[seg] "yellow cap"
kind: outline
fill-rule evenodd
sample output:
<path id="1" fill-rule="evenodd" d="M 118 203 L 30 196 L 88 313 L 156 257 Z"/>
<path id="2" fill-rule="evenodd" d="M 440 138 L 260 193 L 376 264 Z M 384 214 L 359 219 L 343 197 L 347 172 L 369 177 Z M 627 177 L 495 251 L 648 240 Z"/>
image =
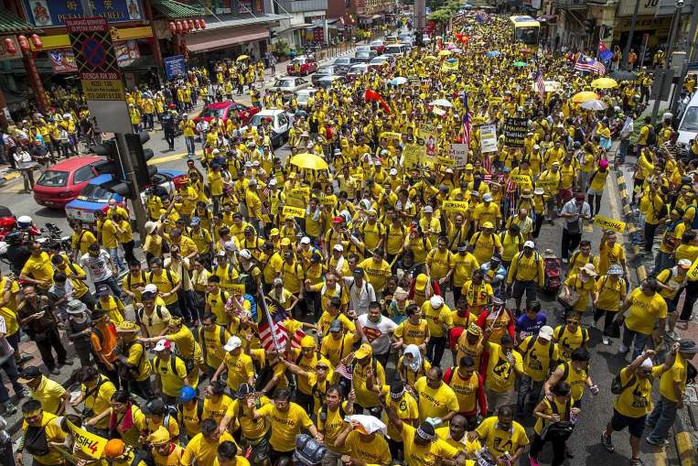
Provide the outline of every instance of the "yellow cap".
<path id="1" fill-rule="evenodd" d="M 291 242 L 289 238 L 283 238 L 280 243 L 282 247 L 283 246 L 287 246 L 291 244 Z"/>
<path id="2" fill-rule="evenodd" d="M 493 229 L 494 227 L 494 225 L 490 222 L 488 221 L 483 223 L 482 228 L 489 229 Z"/>
<path id="3" fill-rule="evenodd" d="M 129 333 L 134 332 L 132 333 L 138 332 L 140 331 L 140 327 L 137 323 L 129 321 L 121 321 L 116 327 L 117 332 L 122 333 Z"/>
<path id="4" fill-rule="evenodd" d="M 170 435 L 167 429 L 160 425 L 157 430 L 150 434 L 147 439 L 148 442 L 155 446 L 164 444 L 170 441 Z"/>
<path id="5" fill-rule="evenodd" d="M 416 277 L 415 288 L 416 290 L 420 291 L 424 291 L 426 287 L 426 285 L 428 281 L 428 276 L 424 274 L 420 274 Z"/>
<path id="6" fill-rule="evenodd" d="M 269 235 L 270 237 L 277 236 L 280 234 L 279 230 L 278 228 L 274 228 L 270 231 Z"/>
<path id="7" fill-rule="evenodd" d="M 355 359 L 361 360 L 367 357 L 371 357 L 373 352 L 371 345 L 367 343 L 363 343 L 355 353 L 354 355 Z"/>
<path id="8" fill-rule="evenodd" d="M 307 335 L 302 338 L 301 343 L 301 348 L 315 348 L 316 345 L 315 340 L 312 336 L 308 335 Z"/>

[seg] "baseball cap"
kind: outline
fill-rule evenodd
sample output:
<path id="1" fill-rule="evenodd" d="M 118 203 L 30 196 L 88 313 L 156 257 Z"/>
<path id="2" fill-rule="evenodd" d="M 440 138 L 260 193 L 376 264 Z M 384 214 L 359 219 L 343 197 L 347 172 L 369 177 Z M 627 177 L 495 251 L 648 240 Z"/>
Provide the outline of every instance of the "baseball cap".
<path id="1" fill-rule="evenodd" d="M 228 340 L 224 347 L 223 346 L 224 351 L 232 351 L 242 346 L 242 342 L 240 338 L 236 336 L 231 336 Z"/>
<path id="2" fill-rule="evenodd" d="M 531 249 L 535 248 L 535 244 L 534 242 L 529 240 L 530 241 L 526 241 L 523 246 L 525 248 L 531 248 Z"/>
<path id="3" fill-rule="evenodd" d="M 165 427 L 161 426 L 157 430 L 150 434 L 147 438 L 147 442 L 154 446 L 161 445 L 165 444 L 170 441 L 170 435 L 168 431 Z"/>
<path id="4" fill-rule="evenodd" d="M 432 308 L 435 309 L 439 309 L 444 305 L 444 301 L 442 297 L 438 295 L 435 295 L 430 298 L 430 303 Z"/>
<path id="5" fill-rule="evenodd" d="M 329 330 L 331 332 L 341 332 L 342 330 L 342 322 L 338 320 L 334 320 L 330 325 Z"/>
<path id="6" fill-rule="evenodd" d="M 538 334 L 539 337 L 547 341 L 549 341 L 552 339 L 554 331 L 552 327 L 546 325 L 541 328 Z"/>
<path id="7" fill-rule="evenodd" d="M 174 344 L 170 341 L 166 339 L 162 339 L 157 342 L 157 343 L 153 349 L 154 352 L 159 352 L 164 350 L 168 350 L 172 351 L 174 348 Z"/>
<path id="8" fill-rule="evenodd" d="M 252 258 L 251 252 L 247 249 L 242 249 L 239 253 L 240 257 L 244 259 L 248 259 L 248 260 Z"/>
<path id="9" fill-rule="evenodd" d="M 166 408 L 164 402 L 160 399 L 154 399 L 147 402 L 143 407 L 142 412 L 147 415 L 161 415 L 165 414 Z"/>
<path id="10" fill-rule="evenodd" d="M 424 207 L 423 210 L 424 213 L 433 213 L 433 207 L 428 205 Z"/>
<path id="11" fill-rule="evenodd" d="M 482 228 L 487 229 L 494 229 L 494 225 L 490 222 L 488 221 L 483 223 Z"/>
<path id="12" fill-rule="evenodd" d="M 678 261 L 678 266 L 685 269 L 689 269 L 691 267 L 692 263 L 689 259 L 682 259 Z"/>
<path id="13" fill-rule="evenodd" d="M 490 193 L 486 193 L 483 197 L 483 201 L 488 202 L 494 201 L 493 200 L 493 198 L 491 194 Z"/>
<path id="14" fill-rule="evenodd" d="M 340 252 L 343 252 L 344 250 L 343 246 L 340 244 L 336 244 L 333 248 L 333 250 Z"/>
<path id="15" fill-rule="evenodd" d="M 18 383 L 25 384 L 43 375 L 39 367 L 35 366 L 28 366 L 23 369 L 20 374 L 18 379 Z"/>
<path id="16" fill-rule="evenodd" d="M 96 287 L 95 294 L 98 296 L 106 296 L 111 294 L 111 290 L 109 286 L 106 284 L 101 284 Z"/>
<path id="17" fill-rule="evenodd" d="M 300 243 L 301 244 L 310 244 L 311 242 L 310 238 L 306 236 L 305 236 L 301 238 Z"/>
<path id="18" fill-rule="evenodd" d="M 355 359 L 359 360 L 363 359 L 367 357 L 371 357 L 373 353 L 373 350 L 370 344 L 366 343 L 363 343 L 355 353 L 354 355 Z"/>

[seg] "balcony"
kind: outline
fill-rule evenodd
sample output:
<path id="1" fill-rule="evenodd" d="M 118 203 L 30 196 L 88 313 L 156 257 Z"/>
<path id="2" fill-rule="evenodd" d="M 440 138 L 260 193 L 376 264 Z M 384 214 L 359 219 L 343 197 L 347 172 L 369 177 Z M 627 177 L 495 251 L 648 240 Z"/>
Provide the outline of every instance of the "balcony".
<path id="1" fill-rule="evenodd" d="M 291 13 L 300 13 L 314 11 L 326 11 L 328 7 L 328 0 L 276 0 L 277 5 L 279 6 L 278 13 L 280 14 L 286 12 Z"/>
<path id="2" fill-rule="evenodd" d="M 555 0 L 554 2 L 555 6 L 565 10 L 582 10 L 587 8 L 587 0 Z"/>

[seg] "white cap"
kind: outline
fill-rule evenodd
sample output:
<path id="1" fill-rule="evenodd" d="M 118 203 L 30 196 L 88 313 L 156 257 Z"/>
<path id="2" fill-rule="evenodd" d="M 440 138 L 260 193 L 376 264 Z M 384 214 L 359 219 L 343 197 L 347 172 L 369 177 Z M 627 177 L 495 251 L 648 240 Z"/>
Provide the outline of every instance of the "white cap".
<path id="1" fill-rule="evenodd" d="M 278 182 L 279 181 L 275 178 L 271 178 L 268 183 L 269 186 L 276 186 Z"/>
<path id="2" fill-rule="evenodd" d="M 166 339 L 162 339 L 157 342 L 157 343 L 153 349 L 154 352 L 159 352 L 165 350 L 175 351 L 174 350 L 174 343 Z"/>
<path id="3" fill-rule="evenodd" d="M 392 176 L 397 176 L 398 174 L 398 170 L 396 168 L 392 168 L 389 173 L 391 177 Z"/>
<path id="4" fill-rule="evenodd" d="M 232 338 L 231 336 L 224 347 L 223 346 L 224 351 L 231 351 L 235 349 L 239 348 L 242 346 L 242 342 L 240 338 L 236 336 L 232 336 Z"/>
<path id="5" fill-rule="evenodd" d="M 439 295 L 435 295 L 430 298 L 430 303 L 432 308 L 434 309 L 438 309 L 442 307 L 444 303 L 444 299 L 440 296 Z"/>
<path id="6" fill-rule="evenodd" d="M 251 252 L 247 249 L 242 249 L 239 253 L 240 257 L 246 259 L 251 259 L 252 257 Z"/>
<path id="7" fill-rule="evenodd" d="M 524 248 L 528 247 L 529 248 L 535 248 L 535 246 L 534 242 L 529 240 L 530 241 L 526 241 L 523 246 Z"/>
<path id="8" fill-rule="evenodd" d="M 237 249 L 235 242 L 231 240 L 232 241 L 229 241 L 225 242 L 224 246 L 225 250 L 230 251 L 236 251 Z"/>
<path id="9" fill-rule="evenodd" d="M 306 236 L 305 236 L 301 238 L 300 243 L 301 244 L 310 244 L 311 242 L 310 238 Z"/>
<path id="10" fill-rule="evenodd" d="M 220 150 L 218 149 L 213 149 L 212 151 L 212 155 L 216 155 L 220 154 Z"/>
<path id="11" fill-rule="evenodd" d="M 154 284 L 147 284 L 144 288 L 143 293 L 157 293 L 158 291 L 157 286 Z"/>
<path id="12" fill-rule="evenodd" d="M 549 342 L 552 338 L 554 333 L 554 329 L 550 326 L 545 325 L 541 328 L 538 334 L 539 337 Z"/>
<path id="13" fill-rule="evenodd" d="M 488 202 L 494 201 L 493 200 L 493 198 L 491 194 L 489 193 L 485 193 L 483 197 L 483 201 Z"/>
<path id="14" fill-rule="evenodd" d="M 692 264 L 692 262 L 688 259 L 684 259 L 686 258 L 679 260 L 677 265 L 683 268 L 690 268 Z"/>
<path id="15" fill-rule="evenodd" d="M 424 213 L 433 213 L 433 207 L 428 205 L 424 207 L 423 210 Z"/>
<path id="16" fill-rule="evenodd" d="M 652 360 L 648 358 L 644 360 L 643 361 L 640 366 L 641 369 L 651 369 L 653 366 L 653 362 L 651 361 Z"/>
<path id="17" fill-rule="evenodd" d="M 344 249 L 342 245 L 340 244 L 336 244 L 333 248 L 334 250 L 339 252 L 343 252 Z"/>

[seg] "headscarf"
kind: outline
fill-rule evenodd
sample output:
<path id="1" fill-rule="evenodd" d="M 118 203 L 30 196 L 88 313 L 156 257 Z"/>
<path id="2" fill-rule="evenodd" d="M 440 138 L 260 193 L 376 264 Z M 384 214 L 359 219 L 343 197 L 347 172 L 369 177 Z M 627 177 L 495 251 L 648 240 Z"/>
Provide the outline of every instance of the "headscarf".
<path id="1" fill-rule="evenodd" d="M 418 346 L 414 344 L 410 344 L 405 347 L 403 355 L 405 356 L 410 354 L 413 358 L 412 362 L 408 362 L 406 356 L 403 360 L 403 365 L 408 368 L 413 372 L 417 372 L 421 369 L 422 365 L 422 357 Z"/>

